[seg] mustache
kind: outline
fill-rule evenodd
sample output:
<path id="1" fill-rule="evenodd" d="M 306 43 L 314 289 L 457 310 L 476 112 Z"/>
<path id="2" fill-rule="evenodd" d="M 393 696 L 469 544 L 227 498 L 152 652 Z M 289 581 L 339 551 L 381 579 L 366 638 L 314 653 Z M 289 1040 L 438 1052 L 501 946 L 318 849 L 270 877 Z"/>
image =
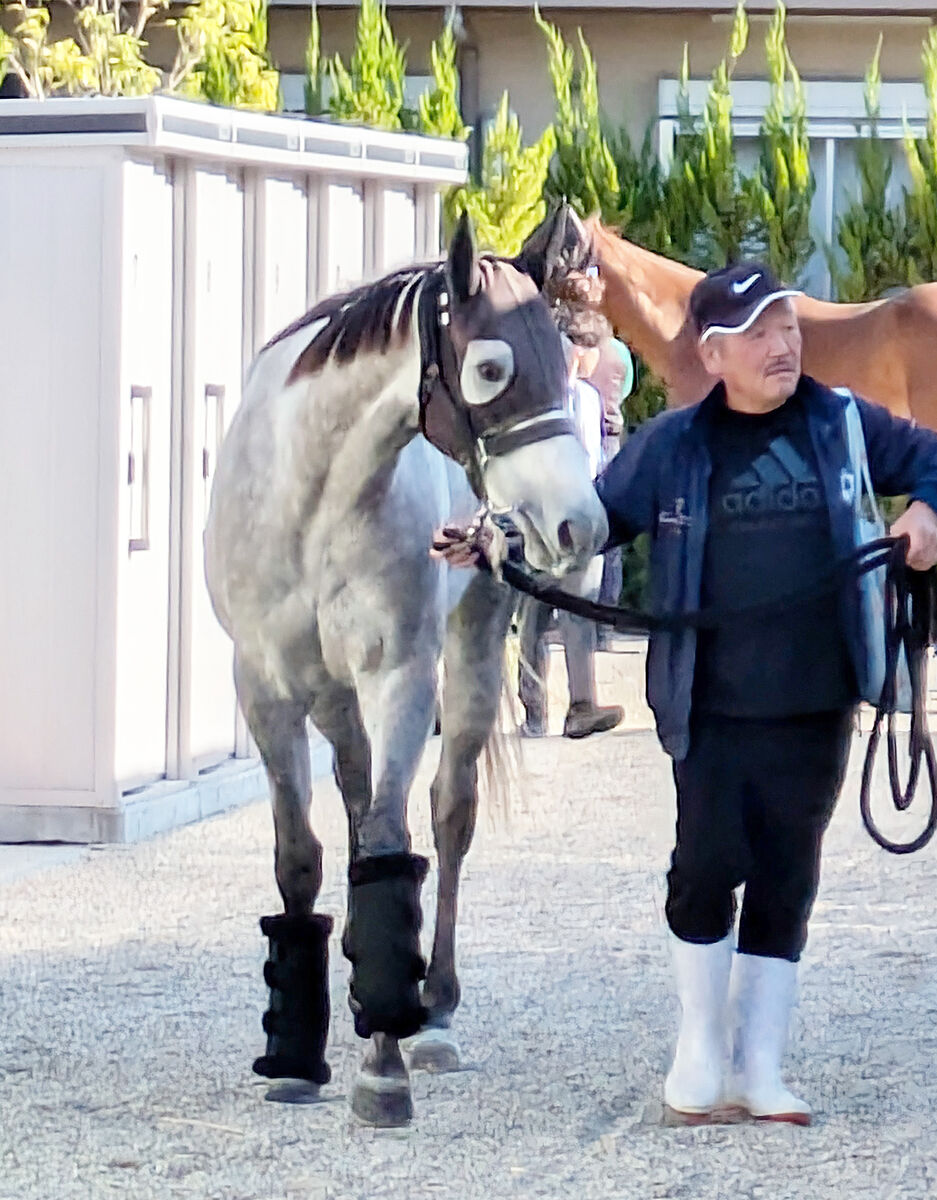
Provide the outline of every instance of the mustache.
<path id="1" fill-rule="evenodd" d="M 772 363 L 767 369 L 766 374 L 770 376 L 776 374 L 797 373 L 797 361 L 793 358 L 786 358 Z"/>

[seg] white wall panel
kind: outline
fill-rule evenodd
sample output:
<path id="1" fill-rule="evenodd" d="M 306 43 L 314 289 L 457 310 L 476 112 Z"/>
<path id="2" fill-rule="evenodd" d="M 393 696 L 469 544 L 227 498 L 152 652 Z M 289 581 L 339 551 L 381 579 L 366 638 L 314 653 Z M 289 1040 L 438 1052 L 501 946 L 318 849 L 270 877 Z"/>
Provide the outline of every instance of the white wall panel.
<path id="1" fill-rule="evenodd" d="M 263 258 L 259 268 L 262 273 L 261 345 L 267 340 L 300 316 L 306 311 L 307 271 L 307 226 L 308 204 L 305 188 L 290 179 L 269 178 L 263 181 Z"/>
<path id="2" fill-rule="evenodd" d="M 191 665 L 187 734 L 189 755 L 196 764 L 219 761 L 234 751 L 236 699 L 232 675 L 233 646 L 214 616 L 204 579 L 203 535 L 218 448 L 241 398 L 241 341 L 243 334 L 243 190 L 240 181 L 221 172 L 197 170 L 194 181 L 194 254 L 190 317 L 186 321 L 194 367 L 190 402 L 187 477 L 194 480 L 192 502 L 188 507 L 190 557 L 186 572 L 191 590 L 189 649 Z"/>
<path id="3" fill-rule="evenodd" d="M 330 183 L 327 190 L 327 217 L 328 241 L 326 257 L 326 278 L 321 292 L 325 295 L 347 289 L 361 282 L 364 272 L 364 199 L 362 187 L 357 185 Z"/>
<path id="4" fill-rule="evenodd" d="M 385 186 L 383 193 L 384 212 L 383 221 L 383 270 L 387 271 L 414 262 L 416 257 L 416 210 L 413 188 Z"/>
<path id="5" fill-rule="evenodd" d="M 165 773 L 167 707 L 169 511 L 173 276 L 173 231 L 172 184 L 165 171 L 151 164 L 128 162 L 123 165 L 124 206 L 119 419 L 120 424 L 117 667 L 115 775 L 124 785 L 161 777 Z"/>
<path id="6" fill-rule="evenodd" d="M 101 419 L 101 309 L 106 177 L 101 171 L 51 166 L 22 167 L 0 164 L 0 225 L 6 298 L 0 318 L 0 360 L 3 364 L 0 445 L 0 788 L 93 790 L 95 782 L 94 742 L 96 690 L 97 501 L 99 477 L 98 430 Z M 62 196 L 68 196 L 67 216 L 62 210 Z"/>

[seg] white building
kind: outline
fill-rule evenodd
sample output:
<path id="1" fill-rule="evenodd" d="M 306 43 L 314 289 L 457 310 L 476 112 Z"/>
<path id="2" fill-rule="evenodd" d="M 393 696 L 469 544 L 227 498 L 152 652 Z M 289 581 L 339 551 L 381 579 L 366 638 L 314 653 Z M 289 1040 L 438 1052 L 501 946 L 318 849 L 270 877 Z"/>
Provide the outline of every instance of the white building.
<path id="1" fill-rule="evenodd" d="M 202 532 L 218 445 L 238 404 L 244 367 L 269 337 L 327 293 L 406 261 L 436 255 L 439 237 L 438 188 L 463 181 L 466 152 L 461 144 L 151 98 L 135 100 L 4 101 L 0 108 L 0 203 L 5 295 L 0 354 L 0 840 L 127 841 L 261 794 L 267 788 L 234 699 L 231 644 L 213 616 L 203 577 Z"/>

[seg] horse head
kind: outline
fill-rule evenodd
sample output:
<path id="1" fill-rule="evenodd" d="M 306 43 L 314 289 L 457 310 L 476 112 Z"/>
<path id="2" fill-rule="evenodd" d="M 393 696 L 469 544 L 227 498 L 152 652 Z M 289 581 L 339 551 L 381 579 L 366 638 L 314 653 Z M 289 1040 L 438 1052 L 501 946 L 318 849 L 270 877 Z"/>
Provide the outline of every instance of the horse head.
<path id="1" fill-rule="evenodd" d="M 420 422 L 427 439 L 466 467 L 477 491 L 495 508 L 510 512 L 525 536 L 526 555 L 534 566 L 560 575 L 584 566 L 599 549 L 607 534 L 605 515 L 591 482 L 586 454 L 577 439 L 567 406 L 567 372 L 561 339 L 541 290 L 558 270 L 566 269 L 576 242 L 572 222 L 578 220 L 569 208 L 554 213 L 531 237 L 515 260 L 478 255 L 469 218 L 463 214 L 452 240 L 439 289 L 427 291 L 420 322 L 425 342 Z"/>
<path id="2" fill-rule="evenodd" d="M 514 262 L 519 269 L 531 276 L 541 291 L 548 291 L 552 282 L 571 272 L 583 272 L 592 262 L 592 238 L 585 225 L 568 202 L 564 201 L 557 206 L 528 238 Z"/>

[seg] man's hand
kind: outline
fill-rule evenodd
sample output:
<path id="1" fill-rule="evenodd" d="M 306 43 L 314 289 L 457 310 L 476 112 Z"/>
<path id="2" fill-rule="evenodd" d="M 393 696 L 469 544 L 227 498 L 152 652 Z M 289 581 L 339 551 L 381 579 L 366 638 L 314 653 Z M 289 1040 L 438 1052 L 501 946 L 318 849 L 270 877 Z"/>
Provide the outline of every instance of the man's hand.
<path id="1" fill-rule="evenodd" d="M 502 532 L 486 514 L 479 514 L 468 523 L 448 524 L 435 532 L 429 556 L 445 561 L 450 567 L 488 567 L 496 577 L 500 579 L 500 567 L 507 555 L 507 540 Z"/>
<path id="2" fill-rule="evenodd" d="M 447 525 L 435 531 L 430 556 L 433 558 L 445 561 L 450 567 L 467 567 L 480 565 L 482 558 L 480 550 L 475 543 L 472 525 L 461 526 Z"/>
<path id="3" fill-rule="evenodd" d="M 909 545 L 906 556 L 906 563 L 913 569 L 923 571 L 937 564 L 937 513 L 922 501 L 913 501 L 905 512 L 891 527 L 890 534 L 896 538 L 906 534 L 909 538 Z"/>

